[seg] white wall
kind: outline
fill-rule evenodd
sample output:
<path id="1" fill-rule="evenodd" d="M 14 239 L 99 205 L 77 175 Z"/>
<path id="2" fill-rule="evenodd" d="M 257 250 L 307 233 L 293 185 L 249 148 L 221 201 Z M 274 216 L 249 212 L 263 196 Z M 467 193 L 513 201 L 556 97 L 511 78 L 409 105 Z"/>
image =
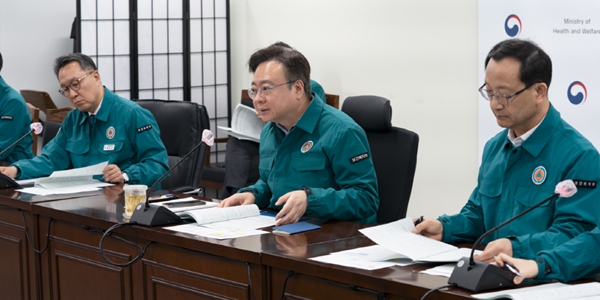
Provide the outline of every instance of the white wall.
<path id="1" fill-rule="evenodd" d="M 72 0 L 22 0 L 16 1 L 0 0 L 0 50 L 4 59 L 4 66 L 0 74 L 17 91 L 23 89 L 41 90 L 48 92 L 58 107 L 70 106 L 69 101 L 58 93 L 59 85 L 52 69 L 53 60 L 59 56 L 72 52 L 73 43 L 70 37 L 71 25 L 76 15 L 76 2 Z"/>
<path id="2" fill-rule="evenodd" d="M 311 77 L 322 84 L 326 92 L 340 95 L 341 99 L 355 95 L 372 94 L 389 98 L 393 108 L 393 125 L 413 130 L 420 135 L 417 171 L 408 213 L 413 216 L 422 215 L 434 217 L 444 213 L 456 213 L 464 204 L 476 183 L 477 165 L 477 91 L 479 80 L 477 70 L 477 1 L 415 0 L 231 0 L 232 95 L 237 95 L 241 89 L 250 86 L 251 77 L 247 70 L 246 60 L 254 51 L 280 40 L 293 46 L 307 57 L 312 67 Z"/>
<path id="3" fill-rule="evenodd" d="M 417 132 L 420 136 L 418 166 L 408 214 L 434 217 L 444 213 L 455 213 L 463 206 L 476 182 L 477 166 L 477 89 L 479 81 L 477 70 L 477 0 L 415 0 L 230 0 L 231 14 L 232 95 L 234 99 L 252 80 L 245 63 L 251 53 L 276 41 L 284 41 L 301 51 L 309 60 L 313 69 L 312 77 L 323 85 L 328 93 L 339 94 L 342 99 L 351 95 L 372 94 L 390 98 L 394 110 L 393 124 Z M 75 12 L 75 0 L 1 0 L 0 5 L 0 50 L 6 58 L 2 76 L 17 89 L 37 89 L 49 91 L 54 100 L 65 107 L 69 103 L 57 93 L 58 85 L 51 70 L 52 60 L 58 56 L 71 51 L 70 28 Z"/>

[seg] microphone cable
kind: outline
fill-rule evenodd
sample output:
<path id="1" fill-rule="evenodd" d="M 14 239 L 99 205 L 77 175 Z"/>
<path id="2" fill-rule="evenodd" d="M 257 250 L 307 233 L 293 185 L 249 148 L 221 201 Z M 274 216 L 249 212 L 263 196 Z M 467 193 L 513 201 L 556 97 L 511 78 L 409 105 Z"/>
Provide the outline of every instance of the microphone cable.
<path id="1" fill-rule="evenodd" d="M 35 248 L 35 247 L 32 243 L 28 234 L 28 233 L 25 216 L 23 211 L 19 208 L 18 210 L 21 214 L 24 225 L 24 230 L 26 238 L 27 241 L 30 246 L 34 252 L 40 254 L 44 252 L 48 249 L 49 245 L 50 233 L 51 229 L 51 225 L 54 219 L 50 218 L 48 225 L 48 231 L 46 235 L 46 245 L 43 249 L 39 250 Z"/>
<path id="2" fill-rule="evenodd" d="M 450 284 L 438 287 L 430 290 L 423 295 L 420 299 L 421 300 L 423 300 L 432 293 L 440 290 L 445 288 L 454 287 L 458 285 L 454 284 Z"/>
<path id="3" fill-rule="evenodd" d="M 149 246 L 156 242 L 151 241 L 144 247 L 120 237 L 112 235 L 112 231 L 121 227 L 129 225 L 134 225 L 138 223 L 134 221 L 135 222 L 130 222 L 118 223 L 112 226 L 104 232 L 100 240 L 99 246 L 99 250 L 103 258 L 110 264 L 116 266 L 123 267 L 127 267 L 133 264 L 142 258 Z M 114 238 L 136 247 L 140 250 L 140 253 L 132 260 L 128 262 L 120 264 L 112 261 L 108 258 L 104 251 L 103 244 L 104 239 L 110 235 Z"/>

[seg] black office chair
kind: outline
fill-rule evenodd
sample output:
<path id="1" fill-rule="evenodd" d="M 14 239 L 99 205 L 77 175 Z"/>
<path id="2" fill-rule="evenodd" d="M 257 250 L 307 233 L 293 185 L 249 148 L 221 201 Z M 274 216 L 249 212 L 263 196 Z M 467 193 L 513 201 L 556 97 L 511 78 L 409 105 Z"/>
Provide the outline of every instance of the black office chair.
<path id="1" fill-rule="evenodd" d="M 205 107 L 194 102 L 182 101 L 152 100 L 133 100 L 142 107 L 149 110 L 155 117 L 161 133 L 161 139 L 166 147 L 169 158 L 169 168 L 174 165 L 195 146 L 201 142 L 203 129 L 210 129 L 209 118 Z M 198 188 L 203 169 L 204 159 L 206 155 L 207 146 L 204 144 L 187 158 L 187 162 L 183 162 L 175 169 L 171 173 L 162 183 L 162 189 L 182 191 Z"/>
<path id="2" fill-rule="evenodd" d="M 60 129 L 61 125 L 61 123 L 60 122 L 50 121 L 46 121 L 44 125 L 43 131 L 42 133 L 43 135 L 42 146 L 44 146 L 55 137 Z"/>
<path id="3" fill-rule="evenodd" d="M 395 221 L 405 217 L 411 193 L 416 166 L 419 137 L 416 133 L 402 128 L 393 127 L 391 123 L 392 109 L 389 100 L 378 96 L 358 96 L 346 98 L 341 109 L 365 130 L 369 143 L 378 183 L 380 200 L 377 219 L 379 224 Z"/>

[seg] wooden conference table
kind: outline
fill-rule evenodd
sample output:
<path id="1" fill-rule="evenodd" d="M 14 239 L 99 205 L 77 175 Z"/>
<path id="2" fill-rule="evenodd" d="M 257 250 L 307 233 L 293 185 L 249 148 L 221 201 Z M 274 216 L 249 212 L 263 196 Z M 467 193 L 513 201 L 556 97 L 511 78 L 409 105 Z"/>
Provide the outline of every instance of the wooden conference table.
<path id="1" fill-rule="evenodd" d="M 99 252 L 99 242 L 104 230 L 117 223 L 124 221 L 122 215 L 124 202 L 120 187 L 108 187 L 102 191 L 79 194 L 51 196 L 34 196 L 9 189 L 0 190 L 0 298 L 7 299 L 280 299 L 285 287 L 285 299 L 418 299 L 430 289 L 446 284 L 448 278 L 419 274 L 419 271 L 430 267 L 422 265 L 366 271 L 312 261 L 307 258 L 374 244 L 357 231 L 365 225 L 349 222 L 329 222 L 321 224 L 322 229 L 290 236 L 268 234 L 223 240 L 210 239 L 176 232 L 159 227 L 127 226 L 117 229 L 104 242 L 104 251 L 109 259 L 118 263 L 124 263 L 136 257 L 141 249 L 118 238 L 143 246 L 152 242 L 142 259 L 128 267 L 113 266 L 105 261 Z M 466 299 L 470 293 L 458 288 L 431 294 L 428 299 Z M 28 243 L 25 229 L 36 249 L 48 248 L 38 255 Z"/>

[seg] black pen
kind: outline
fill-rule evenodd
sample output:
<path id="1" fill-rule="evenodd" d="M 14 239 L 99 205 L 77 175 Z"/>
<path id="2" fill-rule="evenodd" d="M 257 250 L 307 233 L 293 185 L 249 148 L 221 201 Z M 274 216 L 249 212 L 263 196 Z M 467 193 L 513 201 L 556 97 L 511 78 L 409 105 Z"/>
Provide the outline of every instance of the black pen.
<path id="1" fill-rule="evenodd" d="M 416 226 L 421 223 L 424 219 L 424 216 L 421 216 L 414 221 L 414 226 Z"/>

